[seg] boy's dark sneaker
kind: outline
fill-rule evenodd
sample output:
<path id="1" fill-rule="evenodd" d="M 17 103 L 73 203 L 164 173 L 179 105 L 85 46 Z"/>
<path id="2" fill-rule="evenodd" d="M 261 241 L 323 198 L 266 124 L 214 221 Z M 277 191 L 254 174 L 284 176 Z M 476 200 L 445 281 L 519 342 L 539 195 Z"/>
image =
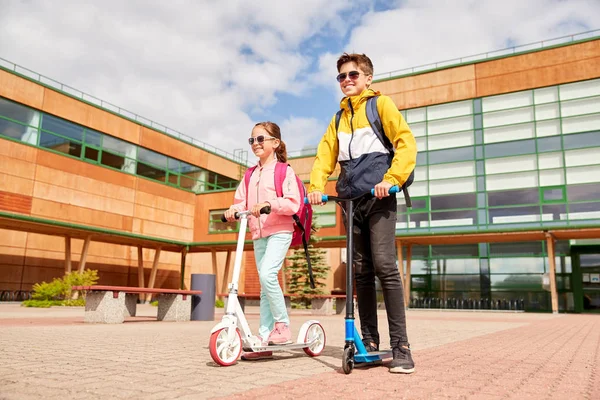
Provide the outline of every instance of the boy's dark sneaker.
<path id="1" fill-rule="evenodd" d="M 414 362 L 412 358 L 410 349 L 404 347 L 399 345 L 392 349 L 393 359 L 389 365 L 389 371 L 392 373 L 402 373 L 409 374 L 414 372 L 415 368 Z"/>
<path id="2" fill-rule="evenodd" d="M 367 352 L 375 352 L 379 351 L 379 346 L 375 343 L 369 340 L 363 340 L 363 343 Z"/>

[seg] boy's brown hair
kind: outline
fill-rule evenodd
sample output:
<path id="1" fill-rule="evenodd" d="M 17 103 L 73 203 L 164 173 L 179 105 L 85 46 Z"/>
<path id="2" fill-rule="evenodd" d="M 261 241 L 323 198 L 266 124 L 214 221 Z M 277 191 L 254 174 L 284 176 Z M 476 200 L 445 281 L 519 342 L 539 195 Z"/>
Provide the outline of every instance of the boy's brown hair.
<path id="1" fill-rule="evenodd" d="M 337 61 L 337 69 L 339 73 L 342 65 L 346 63 L 351 62 L 355 63 L 366 75 L 373 75 L 373 65 L 370 59 L 364 54 L 359 54 L 355 53 L 349 54 L 344 52 Z"/>

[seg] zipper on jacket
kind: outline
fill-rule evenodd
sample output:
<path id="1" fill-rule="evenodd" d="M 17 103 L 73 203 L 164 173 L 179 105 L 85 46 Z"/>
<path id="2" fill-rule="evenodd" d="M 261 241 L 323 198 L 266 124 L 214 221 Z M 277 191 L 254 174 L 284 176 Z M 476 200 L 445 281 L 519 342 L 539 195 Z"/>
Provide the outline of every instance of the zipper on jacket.
<path id="1" fill-rule="evenodd" d="M 349 156 L 350 160 L 354 159 L 352 157 L 351 146 L 354 135 L 353 122 L 354 112 L 350 98 L 348 98 L 348 105 L 351 113 L 350 124 L 351 134 L 351 138 L 349 142 L 348 153 L 349 151 Z"/>
<path id="2" fill-rule="evenodd" d="M 259 189 L 261 178 L 263 168 L 261 167 L 259 170 L 259 174 L 256 187 L 256 204 L 259 204 Z M 262 237 L 261 218 L 259 214 L 258 220 L 259 234 L 259 238 L 263 238 Z"/>

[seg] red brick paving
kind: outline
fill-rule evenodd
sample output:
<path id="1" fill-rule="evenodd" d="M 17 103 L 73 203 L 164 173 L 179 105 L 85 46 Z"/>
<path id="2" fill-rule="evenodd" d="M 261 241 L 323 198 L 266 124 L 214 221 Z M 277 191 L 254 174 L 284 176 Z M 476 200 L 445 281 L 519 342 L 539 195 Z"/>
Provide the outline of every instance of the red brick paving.
<path id="1" fill-rule="evenodd" d="M 342 397 L 356 399 L 368 398 L 413 399 L 600 399 L 600 316 L 578 315 L 566 315 L 549 320 L 535 321 L 528 325 L 433 348 L 413 352 L 417 370 L 413 375 L 390 374 L 385 366 L 366 368 L 356 368 L 347 376 L 340 370 L 251 390 L 228 397 L 234 399 L 333 399 Z"/>

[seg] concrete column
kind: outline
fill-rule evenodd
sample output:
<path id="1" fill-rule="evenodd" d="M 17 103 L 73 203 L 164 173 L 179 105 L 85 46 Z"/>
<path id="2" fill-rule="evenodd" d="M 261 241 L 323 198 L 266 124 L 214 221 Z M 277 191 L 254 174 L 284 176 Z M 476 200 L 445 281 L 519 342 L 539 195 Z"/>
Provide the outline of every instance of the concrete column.
<path id="1" fill-rule="evenodd" d="M 550 287 L 551 297 L 552 311 L 554 314 L 558 313 L 558 296 L 556 282 L 556 269 L 555 256 L 554 239 L 550 233 L 546 232 L 545 235 L 546 236 L 547 250 L 549 262 L 549 271 Z"/>

